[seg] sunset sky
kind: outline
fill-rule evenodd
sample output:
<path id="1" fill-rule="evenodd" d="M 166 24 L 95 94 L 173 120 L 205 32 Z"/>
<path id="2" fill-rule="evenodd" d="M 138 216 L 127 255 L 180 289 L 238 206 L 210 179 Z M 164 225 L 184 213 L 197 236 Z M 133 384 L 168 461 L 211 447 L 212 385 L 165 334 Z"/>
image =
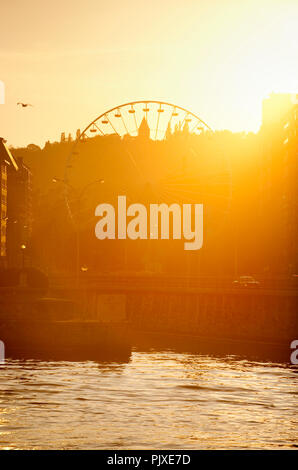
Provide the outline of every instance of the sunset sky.
<path id="1" fill-rule="evenodd" d="M 233 130 L 257 130 L 260 124 L 262 99 L 271 92 L 298 92 L 298 0 L 149 0 L 105 1 L 97 0 L 51 0 L 13 0 L 1 4 L 0 56 L 1 60 L 0 78 L 6 85 L 6 103 L 0 106 L 0 135 L 6 138 L 9 145 L 43 144 L 47 140 L 59 140 L 62 131 L 74 134 L 77 128 L 83 128 L 98 115 L 116 105 L 139 99 L 159 99 L 185 107 L 197 114 L 215 129 L 227 128 Z M 19 101 L 32 103 L 34 107 L 20 108 L 15 104 Z"/>

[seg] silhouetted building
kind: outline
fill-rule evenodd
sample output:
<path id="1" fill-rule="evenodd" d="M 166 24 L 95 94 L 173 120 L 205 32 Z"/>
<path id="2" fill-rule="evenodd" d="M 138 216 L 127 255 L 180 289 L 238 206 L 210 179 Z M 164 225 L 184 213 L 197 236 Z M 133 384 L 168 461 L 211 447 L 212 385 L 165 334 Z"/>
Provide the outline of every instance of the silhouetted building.
<path id="1" fill-rule="evenodd" d="M 268 98 L 265 98 L 262 103 L 262 129 L 266 128 L 267 129 L 272 130 L 272 127 L 280 127 L 281 117 L 285 115 L 289 112 L 293 105 L 293 95 L 289 93 L 271 93 Z"/>
<path id="2" fill-rule="evenodd" d="M 11 267 L 21 267 L 24 259 L 28 259 L 30 251 L 30 243 L 32 232 L 32 174 L 29 168 L 24 163 L 22 158 L 17 158 L 18 172 L 12 172 L 9 168 L 8 175 L 8 189 L 9 187 L 7 213 L 8 217 L 7 238 L 7 249 L 8 265 Z"/>
<path id="3" fill-rule="evenodd" d="M 284 243 L 285 247 L 285 259 L 289 274 L 298 274 L 298 268 L 298 190 L 297 188 L 298 174 L 298 99 L 284 118 L 284 122 L 283 159 L 284 164 L 282 178 L 282 201 L 283 219 L 285 239 Z"/>
<path id="4" fill-rule="evenodd" d="M 150 137 L 150 130 L 149 126 L 145 117 L 143 118 L 138 130 L 138 136 L 145 139 L 149 139 Z"/>
<path id="5" fill-rule="evenodd" d="M 261 205 L 263 224 L 262 232 L 264 237 L 263 243 L 264 249 L 264 264 L 268 273 L 288 275 L 292 271 L 289 247 L 289 234 L 294 223 L 295 193 L 293 181 L 297 180 L 297 139 L 295 145 L 295 128 L 297 121 L 295 120 L 296 106 L 294 102 L 294 95 L 288 94 L 273 94 L 263 101 L 263 119 L 260 133 L 262 145 L 262 184 Z"/>
<path id="6" fill-rule="evenodd" d="M 0 179 L 0 198 L 1 208 L 0 212 L 1 216 L 1 230 L 0 253 L 0 267 L 7 267 L 7 229 L 9 221 L 8 208 L 8 193 L 9 189 L 8 180 L 8 170 L 11 169 L 11 173 L 17 173 L 18 167 L 10 151 L 6 145 L 4 139 L 0 137 L 0 172 L 1 170 Z"/>

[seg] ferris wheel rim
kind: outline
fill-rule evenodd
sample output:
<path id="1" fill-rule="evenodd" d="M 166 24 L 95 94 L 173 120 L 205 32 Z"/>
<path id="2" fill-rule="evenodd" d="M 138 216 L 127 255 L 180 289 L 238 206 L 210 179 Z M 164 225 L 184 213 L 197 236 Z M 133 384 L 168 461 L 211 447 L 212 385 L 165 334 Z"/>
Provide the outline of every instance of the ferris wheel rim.
<path id="1" fill-rule="evenodd" d="M 167 106 L 175 110 L 179 110 L 185 113 L 184 122 L 187 116 L 191 116 L 204 126 L 208 131 L 213 132 L 213 129 L 202 119 L 193 112 L 179 105 L 174 104 L 166 101 L 156 100 L 144 100 L 136 100 L 124 103 L 113 107 L 106 111 L 102 113 L 90 122 L 79 135 L 74 142 L 71 150 L 69 154 L 66 159 L 66 164 L 64 172 L 64 192 L 66 203 L 71 219 L 73 219 L 72 211 L 70 206 L 68 181 L 69 173 L 68 169 L 70 165 L 69 165 L 77 147 L 77 146 L 81 140 L 82 136 L 85 136 L 87 131 L 91 127 L 95 125 L 102 136 L 106 136 L 111 134 L 104 133 L 101 129 L 97 124 L 98 121 L 104 117 L 115 111 L 125 107 L 144 104 L 146 108 L 148 104 L 156 104 L 160 106 Z M 116 134 L 121 137 L 119 133 L 116 130 Z"/>
<path id="2" fill-rule="evenodd" d="M 163 101 L 155 100 L 136 100 L 118 105 L 106 111 L 98 116 L 86 126 L 82 132 L 80 133 L 79 138 L 81 138 L 91 126 L 95 124 L 97 121 L 116 110 L 128 106 L 143 104 L 151 104 L 149 103 L 163 105 L 171 107 L 175 109 L 178 109 L 192 116 L 205 126 L 209 131 L 213 131 L 211 127 L 207 123 L 194 113 L 183 107 L 179 105 L 175 105 L 175 104 Z M 108 134 L 103 134 L 106 135 Z"/>

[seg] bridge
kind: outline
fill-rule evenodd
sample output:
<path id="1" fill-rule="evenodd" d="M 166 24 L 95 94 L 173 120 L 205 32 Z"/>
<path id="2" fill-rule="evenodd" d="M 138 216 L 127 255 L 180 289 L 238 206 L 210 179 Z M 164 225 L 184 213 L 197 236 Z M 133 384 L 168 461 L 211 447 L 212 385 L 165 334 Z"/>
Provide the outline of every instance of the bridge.
<path id="1" fill-rule="evenodd" d="M 104 274 L 93 276 L 83 273 L 78 285 L 76 276 L 55 276 L 51 278 L 49 292 L 36 289 L 20 288 L 1 288 L 0 317 L 15 316 L 17 311 L 20 318 L 29 316 L 34 303 L 37 317 L 42 319 L 51 303 L 55 302 L 55 318 L 59 321 L 65 317 L 67 304 L 63 304 L 63 299 L 71 300 L 76 309 L 76 317 L 82 322 L 108 323 L 113 322 L 128 322 L 137 338 L 144 333 L 157 334 L 164 338 L 168 335 L 188 338 L 187 343 L 192 340 L 199 344 L 201 340 L 226 341 L 239 344 L 266 344 L 270 351 L 272 347 L 282 349 L 287 357 L 291 342 L 298 337 L 298 292 L 293 283 L 285 279 L 262 279 L 259 288 L 233 288 L 232 278 L 189 277 L 147 273 L 131 274 Z"/>
<path id="2" fill-rule="evenodd" d="M 128 291 L 132 292 L 145 291 L 181 292 L 179 293 L 194 292 L 205 290 L 212 292 L 226 291 L 235 294 L 245 295 L 249 292 L 258 295 L 298 295 L 298 278 L 274 277 L 261 278 L 257 276 L 255 277 L 259 283 L 259 287 L 238 288 L 233 285 L 234 277 L 196 276 L 183 276 L 167 274 L 146 272 L 136 273 L 122 273 L 112 272 L 93 275 L 86 273 L 81 273 L 79 281 L 76 276 L 68 275 L 55 275 L 50 278 L 50 285 L 52 289 L 67 288 L 74 288 L 78 285 L 78 289 L 97 289 L 103 291 Z"/>

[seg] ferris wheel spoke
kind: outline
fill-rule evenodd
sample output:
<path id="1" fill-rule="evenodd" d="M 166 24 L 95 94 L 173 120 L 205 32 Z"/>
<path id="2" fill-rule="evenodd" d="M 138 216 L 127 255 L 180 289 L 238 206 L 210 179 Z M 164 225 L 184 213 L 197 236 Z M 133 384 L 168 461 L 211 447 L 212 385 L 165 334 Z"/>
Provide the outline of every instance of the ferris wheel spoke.
<path id="1" fill-rule="evenodd" d="M 171 115 L 169 121 L 168 119 L 168 124 L 164 132 L 164 136 L 163 139 L 165 139 L 167 134 L 168 129 L 171 129 L 172 121 L 173 117 L 177 114 L 176 111 L 176 107 L 173 106 L 172 109 Z"/>
<path id="2" fill-rule="evenodd" d="M 148 114 L 149 110 L 147 102 L 144 102 L 143 104 L 144 106 L 143 110 L 145 119 L 147 123 L 148 118 Z"/>
<path id="3" fill-rule="evenodd" d="M 228 182 L 209 182 L 209 180 L 207 184 L 205 181 L 206 179 L 204 176 L 204 180 L 201 180 L 201 179 L 196 182 L 193 182 L 193 180 L 189 180 L 184 182 L 166 182 L 164 183 L 168 186 L 181 187 L 187 186 L 189 188 L 194 188 L 203 186 L 201 185 L 206 185 L 206 184 L 214 186 L 225 186 L 230 183 Z"/>
<path id="4" fill-rule="evenodd" d="M 202 190 L 202 187 L 200 191 L 193 191 L 188 189 L 184 189 L 180 188 L 179 190 L 169 190 L 173 193 L 178 194 L 180 194 L 181 197 L 184 193 L 185 195 L 202 196 L 208 196 L 212 198 L 221 199 L 226 200 L 224 199 L 229 199 L 229 195 L 219 194 L 217 192 L 213 192 Z"/>
<path id="5" fill-rule="evenodd" d="M 130 134 L 127 128 L 126 124 L 124 120 L 123 115 L 119 109 L 118 107 L 118 118 L 120 115 L 121 119 L 121 120 L 126 132 L 126 134 L 130 135 Z"/>
<path id="6" fill-rule="evenodd" d="M 110 119 L 108 114 L 106 114 L 105 117 L 116 134 L 120 137 L 121 137 L 121 136 L 115 128 Z"/>
<path id="7" fill-rule="evenodd" d="M 191 128 L 190 132 L 191 134 L 196 130 L 194 129 L 198 128 L 198 126 L 199 122 L 195 122 L 194 126 Z M 200 130 L 203 130 L 203 126 L 202 129 Z"/>
<path id="8" fill-rule="evenodd" d="M 138 135 L 138 125 L 137 121 L 136 112 L 134 112 L 133 116 L 134 114 L 134 120 L 136 128 L 136 131 Z M 133 107 L 134 111 L 135 111 L 135 110 Z"/>
<path id="9" fill-rule="evenodd" d="M 155 139 L 156 139 L 158 131 L 160 116 L 160 115 L 162 111 L 161 105 L 160 103 L 159 109 L 156 111 L 158 112 L 157 123 L 155 134 Z"/>
<path id="10" fill-rule="evenodd" d="M 164 134 L 165 132 L 165 130 L 160 128 L 158 130 L 157 126 L 156 128 L 151 128 L 151 132 L 152 131 L 154 132 L 155 130 L 155 140 L 158 133 L 159 136 L 160 134 Z"/>
<path id="11" fill-rule="evenodd" d="M 171 115 L 169 122 L 170 126 L 171 125 L 173 117 L 177 114 L 176 109 L 176 107 L 173 107 Z"/>
<path id="12" fill-rule="evenodd" d="M 133 156 L 130 151 L 126 148 L 126 152 L 129 157 L 129 158 L 133 165 L 136 169 L 139 174 L 139 175 L 144 182 L 145 180 L 145 179 L 144 175 L 139 166 L 136 162 Z"/>
<path id="13" fill-rule="evenodd" d="M 181 130 L 183 130 L 183 127 L 187 118 L 187 117 L 189 114 L 190 113 L 186 112 L 183 120 L 181 124 Z"/>
<path id="14" fill-rule="evenodd" d="M 218 191 L 218 186 L 211 185 L 207 185 L 204 183 L 190 184 L 186 182 L 187 183 L 179 183 L 175 184 L 169 183 L 171 184 L 165 183 L 160 183 L 160 185 L 167 189 L 171 191 L 182 192 L 187 192 L 191 193 L 196 194 L 203 192 L 204 192 L 204 194 L 214 195 L 218 195 L 218 197 L 226 197 L 226 195 L 224 189 L 227 185 L 224 185 L 223 189 L 222 191 Z"/>
<path id="15" fill-rule="evenodd" d="M 133 102 L 130 106 L 132 107 L 128 110 L 128 113 L 133 115 L 134 117 L 134 121 L 136 129 L 136 133 L 138 136 L 138 127 L 136 117 L 136 110 L 134 109 L 134 105 Z"/>
<path id="16" fill-rule="evenodd" d="M 100 128 L 97 124 L 97 122 L 94 122 L 95 127 L 98 129 L 100 133 L 104 136 L 105 134 Z"/>

